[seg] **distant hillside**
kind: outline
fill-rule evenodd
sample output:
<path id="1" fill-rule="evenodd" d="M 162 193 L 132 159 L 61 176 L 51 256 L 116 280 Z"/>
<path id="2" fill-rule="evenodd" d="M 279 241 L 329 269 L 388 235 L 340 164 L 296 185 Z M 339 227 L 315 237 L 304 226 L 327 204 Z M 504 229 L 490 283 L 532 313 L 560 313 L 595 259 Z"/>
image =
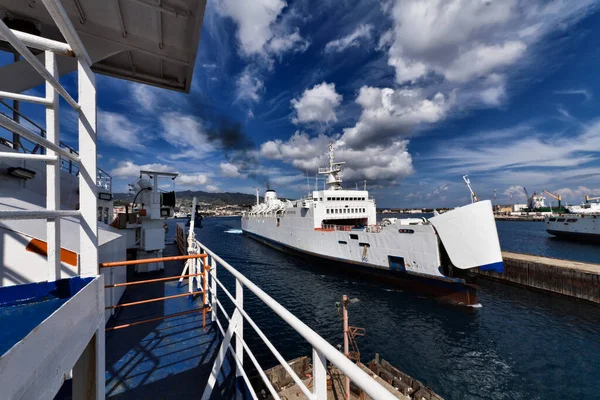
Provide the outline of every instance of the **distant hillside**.
<path id="1" fill-rule="evenodd" d="M 222 193 L 214 193 L 199 191 L 194 191 L 186 190 L 188 191 L 175 192 L 178 199 L 191 199 L 195 196 L 198 200 L 198 202 L 208 203 L 214 205 L 232 205 L 255 204 L 256 200 L 256 196 L 250 194 L 226 192 Z M 122 200 L 131 202 L 133 200 L 134 194 L 128 193 L 114 193 L 115 200 Z"/>

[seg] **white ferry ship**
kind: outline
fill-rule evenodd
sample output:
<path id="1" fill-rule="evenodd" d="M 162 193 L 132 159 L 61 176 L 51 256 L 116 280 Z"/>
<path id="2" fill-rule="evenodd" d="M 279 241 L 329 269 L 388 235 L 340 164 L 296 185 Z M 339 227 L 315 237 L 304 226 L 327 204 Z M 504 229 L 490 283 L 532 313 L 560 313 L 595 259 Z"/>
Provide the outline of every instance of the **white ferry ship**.
<path id="1" fill-rule="evenodd" d="M 358 272 L 371 272 L 387 280 L 403 284 L 418 285 L 422 291 L 457 302 L 474 305 L 477 301 L 476 287 L 466 281 L 464 271 L 474 268 L 503 272 L 503 264 L 497 232 L 490 201 L 480 201 L 428 218 L 385 219 L 376 223 L 376 203 L 366 190 L 348 190 L 342 188 L 342 162 L 335 162 L 333 145 L 329 146 L 329 166 L 317 171 L 327 177 L 327 189 L 313 192 L 305 198 L 294 201 L 278 199 L 275 190 L 267 190 L 262 204 L 257 196 L 257 204 L 242 217 L 242 229 L 244 233 L 279 250 L 316 258 L 322 261 L 333 261 L 329 266 L 348 268 Z"/>
<path id="2" fill-rule="evenodd" d="M 558 238 L 574 240 L 600 243 L 600 214 L 564 214 L 560 215 L 546 216 L 545 221 L 546 229 L 548 233 Z"/>

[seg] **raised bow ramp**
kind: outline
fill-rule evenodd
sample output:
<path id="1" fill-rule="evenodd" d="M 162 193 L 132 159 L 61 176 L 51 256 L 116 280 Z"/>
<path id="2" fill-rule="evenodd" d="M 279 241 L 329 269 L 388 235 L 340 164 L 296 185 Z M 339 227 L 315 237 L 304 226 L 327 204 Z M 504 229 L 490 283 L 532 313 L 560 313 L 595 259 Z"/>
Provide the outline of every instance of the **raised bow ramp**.
<path id="1" fill-rule="evenodd" d="M 453 265 L 461 269 L 468 269 L 478 267 L 482 270 L 489 270 L 499 272 L 503 271 L 502 256 L 491 203 L 488 199 L 461 207 L 428 219 L 434 227 Z"/>

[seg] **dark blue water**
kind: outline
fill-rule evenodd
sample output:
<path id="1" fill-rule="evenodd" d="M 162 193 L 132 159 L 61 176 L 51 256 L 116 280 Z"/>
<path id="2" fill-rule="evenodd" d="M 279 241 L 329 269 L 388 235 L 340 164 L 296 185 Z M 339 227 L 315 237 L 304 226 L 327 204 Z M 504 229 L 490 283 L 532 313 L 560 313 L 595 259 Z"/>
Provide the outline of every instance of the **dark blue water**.
<path id="1" fill-rule="evenodd" d="M 600 391 L 600 306 L 591 303 L 485 280 L 480 282 L 480 308 L 454 306 L 378 283 L 355 279 L 351 274 L 344 275 L 276 251 L 240 234 L 224 232 L 241 227 L 239 218 L 207 218 L 197 233 L 199 240 L 215 251 L 335 346 L 342 342 L 341 325 L 335 306 L 344 293 L 360 301 L 350 307 L 351 325 L 366 327 L 366 337 L 358 339 L 363 362 L 370 361 L 376 352 L 396 366 L 425 383 L 447 399 L 567 399 L 598 398 Z M 287 359 L 310 354 L 310 347 L 288 326 L 246 291 L 245 308 Z M 542 224 L 506 222 L 497 224 L 503 246 L 513 246 L 506 250 L 536 252 L 525 243 L 543 247 L 535 237 L 544 229 Z M 246 326 L 245 335 L 264 369 L 277 363 Z M 233 289 L 232 279 L 221 269 L 218 277 Z M 225 303 L 225 296 L 218 296 Z"/>

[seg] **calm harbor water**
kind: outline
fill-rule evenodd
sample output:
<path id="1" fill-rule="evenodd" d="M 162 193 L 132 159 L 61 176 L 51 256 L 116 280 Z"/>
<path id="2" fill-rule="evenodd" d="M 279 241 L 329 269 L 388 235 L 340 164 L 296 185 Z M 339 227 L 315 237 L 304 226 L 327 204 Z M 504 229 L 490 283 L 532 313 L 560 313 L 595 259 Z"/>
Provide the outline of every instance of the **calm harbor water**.
<path id="1" fill-rule="evenodd" d="M 351 325 L 366 327 L 366 336 L 358 340 L 363 362 L 371 360 L 376 352 L 396 366 L 428 385 L 447 399 L 565 399 L 598 398 L 600 388 L 600 307 L 591 303 L 484 280 L 480 282 L 480 307 L 464 307 L 447 304 L 380 283 L 355 279 L 351 274 L 345 275 L 274 250 L 238 233 L 240 228 L 240 218 L 205 218 L 202 228 L 197 230 L 198 239 L 220 255 L 335 346 L 342 342 L 341 325 L 335 306 L 344 293 L 360 300 L 349 308 Z M 546 238 L 543 223 L 498 222 L 501 245 L 506 250 L 596 262 L 600 261 L 598 246 L 560 243 Z M 295 332 L 247 292 L 244 301 L 249 313 L 287 359 L 310 354 L 310 347 Z M 263 367 L 267 368 L 277 363 L 266 348 L 247 327 L 245 335 Z M 229 288 L 233 288 L 233 282 L 226 272 L 220 272 L 219 277 Z"/>

